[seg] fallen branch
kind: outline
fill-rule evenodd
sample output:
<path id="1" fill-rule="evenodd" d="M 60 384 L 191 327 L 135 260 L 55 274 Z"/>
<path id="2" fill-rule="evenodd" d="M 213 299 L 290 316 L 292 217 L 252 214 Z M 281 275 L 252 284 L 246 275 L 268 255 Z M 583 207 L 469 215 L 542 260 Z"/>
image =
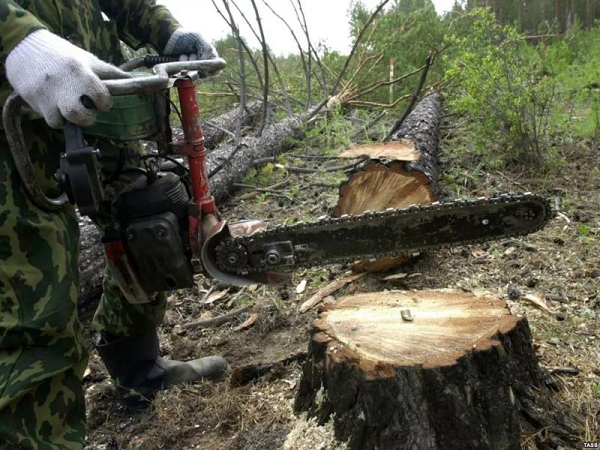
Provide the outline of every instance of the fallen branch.
<path id="1" fill-rule="evenodd" d="M 184 324 L 182 327 L 186 329 L 205 328 L 218 326 L 223 324 L 237 317 L 250 310 L 250 306 L 246 306 L 235 310 L 221 316 L 216 317 L 212 318 L 199 320 L 197 321 Z"/>
<path id="2" fill-rule="evenodd" d="M 299 309 L 301 313 L 303 313 L 313 308 L 317 305 L 326 297 L 334 293 L 348 284 L 362 277 L 365 273 L 356 274 L 350 275 L 342 279 L 333 281 L 333 282 L 322 288 L 321 288 L 306 301 L 301 305 Z"/>
<path id="3" fill-rule="evenodd" d="M 271 372 L 276 367 L 286 366 L 295 362 L 301 362 L 305 360 L 307 356 L 307 352 L 300 352 L 275 362 L 254 364 L 249 364 L 235 368 L 232 372 L 230 380 L 230 385 L 233 387 L 239 387 L 244 385 Z"/>
<path id="4" fill-rule="evenodd" d="M 248 188 L 253 189 L 253 191 L 239 196 L 237 199 L 241 201 L 253 199 L 262 193 L 278 193 L 277 191 L 284 187 L 288 186 L 290 183 L 289 177 L 287 179 L 264 188 L 254 186 L 241 183 L 235 183 L 234 187 L 244 188 Z"/>

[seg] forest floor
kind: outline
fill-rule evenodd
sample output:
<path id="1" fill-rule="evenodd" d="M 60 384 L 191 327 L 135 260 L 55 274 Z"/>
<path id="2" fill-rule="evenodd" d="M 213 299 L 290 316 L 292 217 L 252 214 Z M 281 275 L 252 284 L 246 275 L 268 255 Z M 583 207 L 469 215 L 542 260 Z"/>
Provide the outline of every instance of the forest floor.
<path id="1" fill-rule="evenodd" d="M 105 369 L 96 352 L 92 351 L 85 381 L 88 417 L 87 449 L 244 449 L 332 449 L 345 447 L 335 442 L 331 427 L 320 427 L 293 414 L 293 402 L 302 367 L 302 354 L 307 350 L 310 326 L 317 313 L 316 309 L 300 314 L 298 306 L 320 287 L 343 276 L 348 268 L 340 265 L 296 271 L 285 286 L 253 286 L 242 291 L 221 286 L 199 277 L 196 289 L 177 292 L 169 297 L 170 306 L 160 332 L 163 356 L 174 359 L 188 359 L 215 354 L 225 356 L 233 368 L 252 363 L 268 363 L 292 358 L 291 362 L 277 365 L 265 375 L 241 387 L 232 387 L 228 380 L 215 383 L 208 382 L 173 388 L 158 394 L 151 406 L 141 411 L 129 411 L 120 405 Z M 448 249 L 423 254 L 408 265 L 382 274 L 368 274 L 335 292 L 334 299 L 352 293 L 399 289 L 452 288 L 505 298 L 514 314 L 525 314 L 529 321 L 541 366 L 551 372 L 559 388 L 555 395 L 557 407 L 570 411 L 580 425 L 580 435 L 573 440 L 599 441 L 600 437 L 600 162 L 597 150 L 589 142 L 561 148 L 566 165 L 551 176 L 541 176 L 525 170 L 485 172 L 461 192 L 461 196 L 476 197 L 499 192 L 535 192 L 554 197 L 561 213 L 543 230 L 527 237 L 473 246 Z M 221 208 L 228 219 L 261 218 L 276 223 L 313 219 L 330 214 L 337 201 L 339 182 L 344 179 L 343 174 L 291 175 L 291 186 L 297 186 L 289 196 L 262 195 L 242 202 L 239 194 Z M 249 305 L 259 315 L 255 325 L 240 332 L 235 328 L 248 318 L 247 314 L 216 328 L 185 330 L 181 325 L 202 317 L 217 316 L 243 305 Z M 522 299 L 528 293 L 545 298 L 549 312 Z M 453 161 L 443 160 L 442 169 L 448 174 L 458 169 L 468 171 L 468 167 L 453 167 Z M 88 330 L 93 308 L 89 306 L 81 313 Z M 304 280 L 308 283 L 305 292 L 297 295 L 296 288 Z M 388 275 L 405 273 L 394 282 L 384 280 Z M 533 448 L 530 436 L 523 436 L 524 447 Z M 314 150 L 296 147 L 295 154 Z M 455 189 L 454 185 L 444 183 L 447 190 Z"/>

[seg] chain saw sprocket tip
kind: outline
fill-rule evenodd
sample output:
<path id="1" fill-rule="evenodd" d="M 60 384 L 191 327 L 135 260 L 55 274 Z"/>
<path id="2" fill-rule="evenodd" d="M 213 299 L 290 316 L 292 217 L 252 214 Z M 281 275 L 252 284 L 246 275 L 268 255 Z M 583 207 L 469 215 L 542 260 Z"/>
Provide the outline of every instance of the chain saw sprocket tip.
<path id="1" fill-rule="evenodd" d="M 237 242 L 234 238 L 220 242 L 216 249 L 217 259 L 217 264 L 220 269 L 227 272 L 242 274 L 244 273 L 244 269 L 248 262 L 248 252 L 245 246 L 241 242 Z"/>
<path id="2" fill-rule="evenodd" d="M 242 276 L 273 271 L 289 272 L 298 268 L 329 264 L 350 263 L 355 261 L 397 256 L 446 247 L 474 244 L 530 234 L 544 227 L 554 215 L 549 199 L 529 193 L 521 194 L 498 194 L 493 197 L 412 206 L 402 209 L 391 209 L 381 212 L 368 211 L 364 214 L 323 219 L 310 223 L 299 223 L 287 226 L 276 226 L 249 236 L 228 237 L 217 245 L 215 257 L 219 268 L 225 272 Z"/>

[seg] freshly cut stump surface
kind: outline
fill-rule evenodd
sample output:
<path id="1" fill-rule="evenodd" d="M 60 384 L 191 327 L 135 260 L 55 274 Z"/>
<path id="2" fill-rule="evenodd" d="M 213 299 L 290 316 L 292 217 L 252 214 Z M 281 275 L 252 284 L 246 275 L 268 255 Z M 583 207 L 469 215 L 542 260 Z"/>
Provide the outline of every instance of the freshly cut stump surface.
<path id="1" fill-rule="evenodd" d="M 539 423 L 530 423 L 547 391 L 532 345 L 529 327 L 525 318 L 513 316 L 501 300 L 448 290 L 359 294 L 343 298 L 323 311 L 314 322 L 309 351 L 295 404 L 296 411 L 306 411 L 321 423 L 333 420 L 337 439 L 348 443 L 350 449 L 519 449 L 521 427 L 529 429 Z M 522 424 L 522 411 L 527 411 L 528 423 Z"/>

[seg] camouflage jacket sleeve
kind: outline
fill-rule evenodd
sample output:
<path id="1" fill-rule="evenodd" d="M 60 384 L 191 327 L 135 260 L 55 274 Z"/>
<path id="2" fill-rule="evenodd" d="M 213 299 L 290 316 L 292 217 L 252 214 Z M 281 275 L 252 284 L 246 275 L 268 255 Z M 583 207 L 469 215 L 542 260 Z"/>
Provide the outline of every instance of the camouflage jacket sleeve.
<path id="1" fill-rule="evenodd" d="M 157 5 L 155 0 L 100 0 L 102 10 L 109 18 L 116 21 L 120 39 L 133 48 L 138 49 L 146 45 L 152 45 L 159 53 L 163 50 L 172 34 L 180 25 L 165 6 Z"/>
<path id="2" fill-rule="evenodd" d="M 0 63 L 4 63 L 8 55 L 18 44 L 22 40 L 29 34 L 34 31 L 45 28 L 39 20 L 33 15 L 11 0 L 0 0 Z"/>

